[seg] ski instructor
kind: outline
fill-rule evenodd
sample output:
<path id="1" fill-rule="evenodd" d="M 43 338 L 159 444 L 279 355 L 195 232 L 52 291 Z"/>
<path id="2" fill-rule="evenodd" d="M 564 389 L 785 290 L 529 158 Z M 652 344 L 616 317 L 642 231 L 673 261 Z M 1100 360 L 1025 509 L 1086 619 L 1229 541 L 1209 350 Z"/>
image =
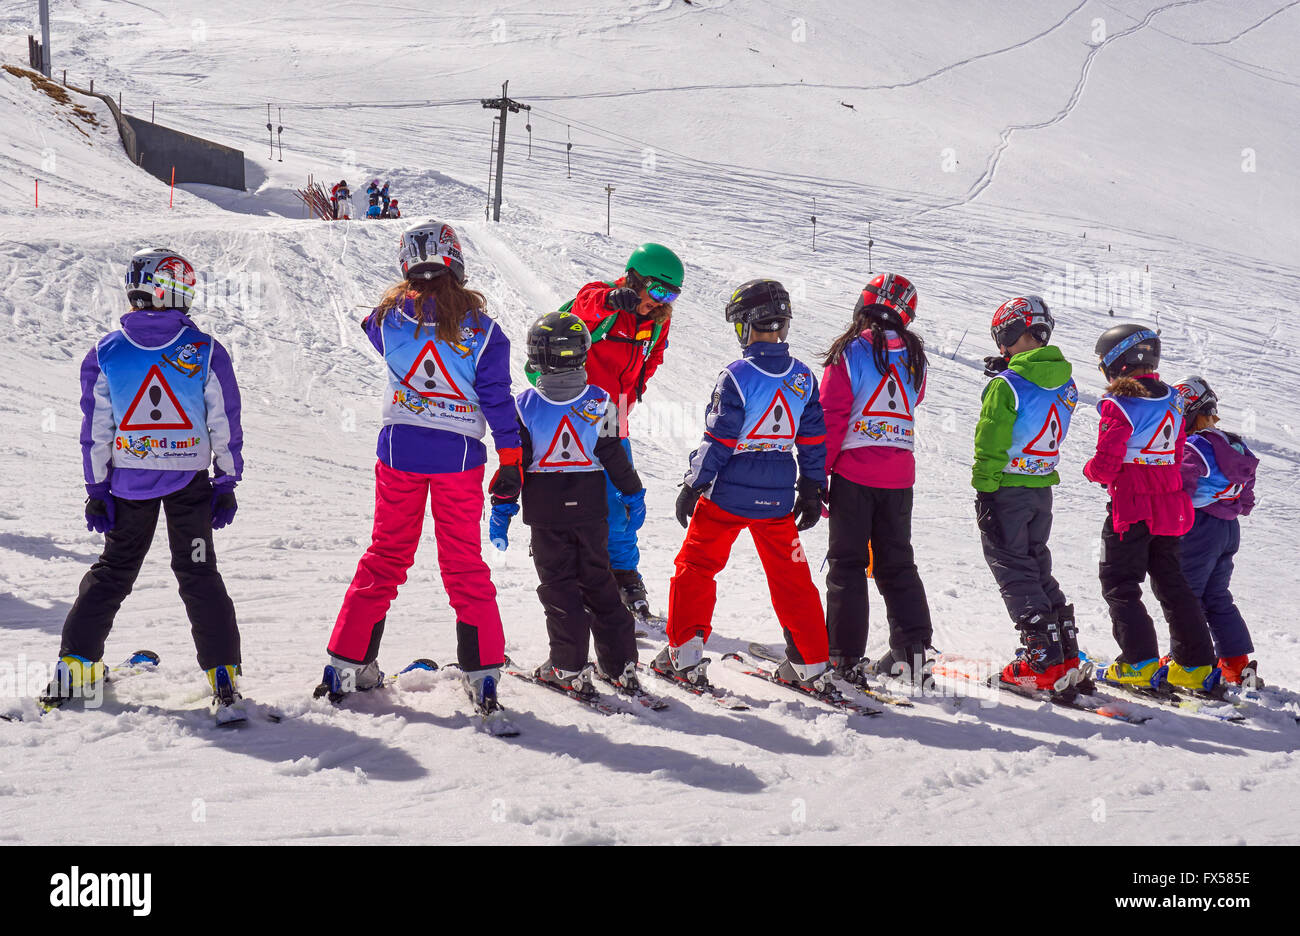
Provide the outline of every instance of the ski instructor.
<path id="1" fill-rule="evenodd" d="M 664 358 L 674 301 L 681 292 L 684 271 L 682 262 L 672 250 L 655 242 L 638 245 L 627 261 L 624 276 L 613 282 L 586 283 L 560 311 L 570 311 L 584 321 L 593 339 L 586 366 L 588 383 L 606 391 L 611 396 L 607 426 L 616 426 L 621 443 L 631 459 L 627 417 L 633 405 L 640 401 L 648 383 Z M 644 583 L 638 570 L 639 552 L 636 532 L 642 517 L 629 525 L 630 508 L 622 494 L 607 480 L 609 537 L 608 544 L 610 560 L 625 605 L 642 622 L 651 616 Z"/>

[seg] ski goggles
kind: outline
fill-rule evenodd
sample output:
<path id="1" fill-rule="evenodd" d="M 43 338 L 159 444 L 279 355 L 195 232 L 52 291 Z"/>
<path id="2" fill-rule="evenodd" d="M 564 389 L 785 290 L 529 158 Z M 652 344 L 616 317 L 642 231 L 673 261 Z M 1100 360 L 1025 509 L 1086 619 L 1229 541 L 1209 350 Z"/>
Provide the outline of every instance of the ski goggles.
<path id="1" fill-rule="evenodd" d="M 645 283 L 645 291 L 649 297 L 659 303 L 666 304 L 673 302 L 680 294 L 680 289 L 657 281 L 650 280 Z"/>

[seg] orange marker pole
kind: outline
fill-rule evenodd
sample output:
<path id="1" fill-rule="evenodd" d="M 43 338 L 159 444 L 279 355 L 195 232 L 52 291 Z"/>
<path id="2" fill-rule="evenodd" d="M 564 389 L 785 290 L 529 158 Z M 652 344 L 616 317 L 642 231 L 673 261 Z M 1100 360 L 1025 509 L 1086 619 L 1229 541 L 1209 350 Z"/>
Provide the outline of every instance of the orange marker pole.
<path id="1" fill-rule="evenodd" d="M 173 207 L 174 195 L 174 186 L 175 168 L 173 165 L 171 172 L 171 193 L 169 197 L 169 209 Z"/>

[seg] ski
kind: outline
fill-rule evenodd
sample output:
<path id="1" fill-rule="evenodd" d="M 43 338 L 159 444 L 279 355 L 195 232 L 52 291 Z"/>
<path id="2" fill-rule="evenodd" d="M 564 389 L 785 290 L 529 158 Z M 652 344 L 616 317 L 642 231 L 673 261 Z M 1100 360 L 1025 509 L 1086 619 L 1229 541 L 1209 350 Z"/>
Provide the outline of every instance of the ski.
<path id="1" fill-rule="evenodd" d="M 1242 723 L 1248 718 L 1228 698 L 1187 692 L 1164 685 L 1159 688 L 1118 683 L 1105 679 L 1104 672 L 1099 669 L 1096 680 L 1109 688 L 1118 689 L 1143 701 L 1231 723 Z"/>
<path id="2" fill-rule="evenodd" d="M 649 673 L 681 689 L 730 711 L 745 711 L 749 709 L 748 705 L 726 690 L 706 682 L 702 685 L 677 678 L 669 674 L 661 672 L 646 664 L 637 663 L 637 671 Z"/>
<path id="3" fill-rule="evenodd" d="M 883 714 L 883 710 L 864 705 L 847 698 L 837 690 L 829 692 L 817 692 L 780 678 L 773 672 L 755 664 L 748 663 L 739 653 L 729 653 L 722 656 L 723 663 L 742 673 L 794 691 L 850 714 L 873 716 Z"/>
<path id="4" fill-rule="evenodd" d="M 1225 686 L 1226 698 L 1245 705 L 1255 707 L 1263 712 L 1280 715 L 1291 718 L 1295 723 L 1300 724 L 1300 694 L 1273 685 L 1265 686 L 1261 681 L 1252 686 L 1230 684 Z"/>
<path id="5" fill-rule="evenodd" d="M 618 695 L 632 700 L 653 711 L 660 711 L 669 707 L 670 703 L 668 699 L 650 692 L 639 686 L 634 690 L 630 690 L 618 684 L 610 677 L 596 670 L 594 674 L 596 679 L 609 685 Z"/>
<path id="6" fill-rule="evenodd" d="M 841 679 L 840 681 L 849 686 L 855 691 L 880 703 L 900 707 L 914 707 L 913 702 L 906 698 L 862 683 Z M 755 642 L 749 644 L 748 649 L 752 656 L 776 664 L 783 662 L 784 657 L 779 655 L 763 644 Z"/>
<path id="7" fill-rule="evenodd" d="M 509 675 L 560 694 L 606 716 L 633 714 L 632 710 L 611 703 L 598 693 L 588 694 L 565 688 L 538 678 L 534 673 L 517 668 L 508 659 L 502 671 Z"/>
<path id="8" fill-rule="evenodd" d="M 1138 725 L 1145 723 L 1151 717 L 1134 711 L 1119 700 L 1095 693 L 1095 685 L 1090 679 L 1061 691 L 1043 690 L 1002 682 L 999 671 L 988 675 L 980 675 L 979 669 L 992 669 L 992 663 L 980 661 L 970 668 L 963 668 L 954 658 L 946 658 L 941 654 L 934 664 L 933 675 L 962 680 L 1004 691 L 1032 700 L 1091 713 L 1117 721 Z"/>
<path id="9" fill-rule="evenodd" d="M 332 704 L 337 705 L 349 696 L 359 692 L 372 692 L 379 689 L 388 689 L 398 684 L 401 676 L 413 672 L 435 672 L 440 668 L 435 661 L 425 658 L 420 658 L 413 661 L 397 673 L 390 675 L 383 675 L 381 683 L 370 688 L 344 691 L 341 678 L 333 665 L 326 665 L 321 683 L 313 690 L 313 699 L 325 697 Z"/>

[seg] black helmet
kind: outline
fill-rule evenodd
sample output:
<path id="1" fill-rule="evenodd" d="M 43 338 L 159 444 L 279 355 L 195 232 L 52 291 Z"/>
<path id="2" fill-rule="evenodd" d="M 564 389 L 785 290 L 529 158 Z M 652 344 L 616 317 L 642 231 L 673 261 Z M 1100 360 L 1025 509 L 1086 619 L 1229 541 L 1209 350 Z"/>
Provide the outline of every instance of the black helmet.
<path id="1" fill-rule="evenodd" d="M 788 291 L 780 282 L 772 279 L 756 279 L 744 283 L 733 292 L 725 309 L 726 321 L 735 324 L 738 338 L 742 346 L 747 345 L 752 331 L 767 332 L 779 332 L 793 318 Z"/>
<path id="2" fill-rule="evenodd" d="M 1156 332 L 1145 326 L 1134 324 L 1124 324 L 1112 327 L 1103 333 L 1096 344 L 1095 351 L 1099 358 L 1099 368 L 1109 381 L 1130 374 L 1144 374 L 1154 371 L 1159 366 L 1161 343 Z"/>
<path id="3" fill-rule="evenodd" d="M 542 315 L 529 329 L 527 340 L 528 367 L 539 374 L 551 374 L 573 370 L 584 367 L 592 341 L 587 327 L 577 315 L 566 311 L 557 311 Z"/>

